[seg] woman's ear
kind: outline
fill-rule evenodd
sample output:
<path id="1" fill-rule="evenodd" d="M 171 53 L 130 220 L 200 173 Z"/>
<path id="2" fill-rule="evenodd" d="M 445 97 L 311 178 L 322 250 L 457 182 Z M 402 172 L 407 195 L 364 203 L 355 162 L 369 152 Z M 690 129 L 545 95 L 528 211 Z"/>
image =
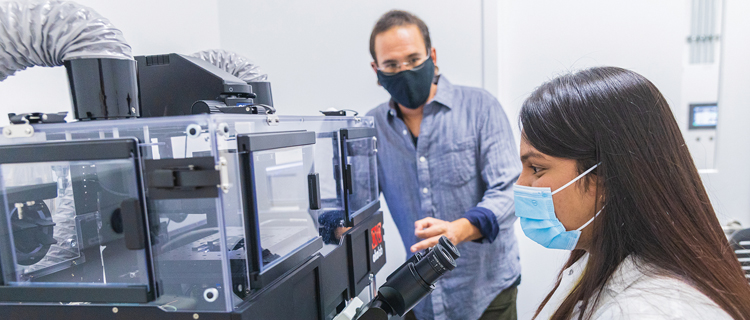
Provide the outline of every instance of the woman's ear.
<path id="1" fill-rule="evenodd" d="M 596 188 L 595 193 L 595 197 L 597 197 L 597 206 L 601 205 L 602 207 L 604 204 L 606 199 L 605 198 L 605 194 L 604 179 L 603 179 L 599 176 L 595 176 L 594 180 Z"/>
<path id="2" fill-rule="evenodd" d="M 603 198 L 604 194 L 603 180 L 598 176 L 586 176 L 580 180 L 583 193 L 592 198 L 599 200 Z"/>

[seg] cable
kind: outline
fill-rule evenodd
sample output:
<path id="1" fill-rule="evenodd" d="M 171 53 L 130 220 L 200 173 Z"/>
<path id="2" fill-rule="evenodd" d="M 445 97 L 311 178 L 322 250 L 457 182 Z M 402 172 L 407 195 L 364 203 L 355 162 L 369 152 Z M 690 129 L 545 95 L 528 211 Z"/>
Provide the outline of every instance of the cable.
<path id="1" fill-rule="evenodd" d="M 211 235 L 219 231 L 217 227 L 209 227 L 211 228 L 206 228 L 194 230 L 188 232 L 180 235 L 168 241 L 161 246 L 162 252 L 166 252 L 186 244 L 191 243 L 195 241 Z"/>

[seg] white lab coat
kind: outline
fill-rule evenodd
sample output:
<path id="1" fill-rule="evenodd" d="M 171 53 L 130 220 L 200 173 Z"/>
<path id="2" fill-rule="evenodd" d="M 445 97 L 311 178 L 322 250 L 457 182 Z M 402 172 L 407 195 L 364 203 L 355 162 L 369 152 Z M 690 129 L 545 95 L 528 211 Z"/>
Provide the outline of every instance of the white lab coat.
<path id="1" fill-rule="evenodd" d="M 593 315 L 590 319 L 733 319 L 709 298 L 687 283 L 676 278 L 658 275 L 653 272 L 648 272 L 654 268 L 642 263 L 636 265 L 636 259 L 632 255 L 623 261 L 606 284 L 599 301 L 593 310 L 589 306 L 587 312 Z M 536 319 L 549 319 L 579 280 L 585 268 L 589 256 L 588 253 L 570 267 L 563 271 L 561 283 L 549 301 Z M 579 315 L 580 301 L 571 319 L 577 319 Z"/>

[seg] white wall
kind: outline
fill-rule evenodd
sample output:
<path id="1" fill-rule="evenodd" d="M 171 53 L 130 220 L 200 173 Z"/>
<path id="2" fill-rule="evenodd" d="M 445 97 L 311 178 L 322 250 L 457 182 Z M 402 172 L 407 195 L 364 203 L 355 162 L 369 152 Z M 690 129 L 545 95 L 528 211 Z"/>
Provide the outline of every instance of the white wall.
<path id="1" fill-rule="evenodd" d="M 222 47 L 251 57 L 268 74 L 271 81 L 275 104 L 280 114 L 293 114 L 314 115 L 327 108 L 352 109 L 364 113 L 389 98 L 387 92 L 376 84 L 377 79 L 370 66 L 369 39 L 371 30 L 379 16 L 391 9 L 408 10 L 423 19 L 430 29 L 432 42 L 437 51 L 437 66 L 454 83 L 476 86 L 482 86 L 481 1 L 427 1 L 349 1 L 331 0 L 309 1 L 257 1 L 228 0 L 219 2 Z"/>
<path id="2" fill-rule="evenodd" d="M 630 69 L 640 73 L 655 83 L 671 104 L 679 103 L 680 95 L 683 44 L 687 35 L 685 30 L 689 16 L 688 2 L 683 0 L 677 1 L 624 0 L 614 1 L 579 0 L 573 1 L 536 0 L 521 1 L 506 0 L 500 1 L 499 10 L 500 82 L 499 97 L 512 119 L 516 119 L 523 101 L 537 86 L 559 74 L 594 66 L 611 65 Z"/>
<path id="3" fill-rule="evenodd" d="M 750 117 L 750 62 L 750 22 L 747 18 L 750 13 L 750 2 L 743 0 L 725 0 L 725 6 L 723 23 L 721 56 L 722 62 L 719 80 L 719 120 L 717 128 L 716 173 L 704 174 L 702 178 L 710 196 L 713 205 L 721 221 L 736 219 L 746 228 L 750 227 L 750 168 L 743 164 L 750 159 L 750 144 L 748 140 L 750 129 L 747 122 Z"/>
<path id="4" fill-rule="evenodd" d="M 180 53 L 191 53 L 220 46 L 217 0 L 165 0 L 155 1 L 141 0 L 119 1 L 95 0 L 76 0 L 81 4 L 90 7 L 109 20 L 113 25 L 121 30 L 132 49 L 134 55 L 155 54 L 175 52 Z M 8 123 L 7 112 L 31 112 L 37 111 L 48 112 L 71 111 L 71 102 L 65 67 L 48 68 L 34 67 L 18 72 L 0 83 L 0 126 Z"/>

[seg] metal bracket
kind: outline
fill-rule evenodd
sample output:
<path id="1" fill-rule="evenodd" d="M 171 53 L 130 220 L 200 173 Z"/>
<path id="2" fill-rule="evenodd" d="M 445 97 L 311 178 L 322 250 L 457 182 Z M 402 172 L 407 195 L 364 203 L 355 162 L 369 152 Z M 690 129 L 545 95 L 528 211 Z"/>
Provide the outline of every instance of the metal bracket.
<path id="1" fill-rule="evenodd" d="M 312 210 L 317 210 L 321 209 L 321 201 L 320 190 L 319 173 L 309 173 L 308 176 L 308 185 L 309 207 Z"/>
<path id="2" fill-rule="evenodd" d="M 145 168 L 149 197 L 153 199 L 174 199 L 197 198 L 213 198 L 218 197 L 218 188 L 221 188 L 222 180 L 221 182 L 220 171 L 216 169 L 213 157 L 200 157 L 180 159 L 171 159 L 145 160 Z"/>
<path id="3" fill-rule="evenodd" d="M 357 297 L 354 297 L 348 304 L 340 313 L 333 318 L 333 320 L 349 320 L 358 319 L 362 313 L 368 309 L 363 307 L 364 303 Z"/>
<path id="4" fill-rule="evenodd" d="M 219 171 L 220 184 L 218 186 L 224 193 L 228 193 L 230 186 L 229 179 L 228 162 L 225 157 L 220 157 L 219 163 L 220 164 L 216 166 L 216 170 Z"/>
<path id="5" fill-rule="evenodd" d="M 192 165 L 184 168 L 160 169 L 154 170 L 151 177 L 152 178 L 150 187 L 161 188 L 194 188 L 212 186 L 210 182 L 216 176 L 214 172 L 202 170 L 196 170 Z"/>
<path id="6" fill-rule="evenodd" d="M 34 112 L 30 113 L 23 113 L 19 114 L 11 113 L 8 114 L 10 123 L 15 124 L 28 124 L 35 123 L 33 124 L 44 123 L 64 123 L 68 112 L 49 113 Z"/>
<path id="7" fill-rule="evenodd" d="M 354 117 L 357 117 L 359 113 L 356 111 L 351 109 L 347 109 L 337 110 L 335 108 L 331 108 L 329 109 L 324 111 L 322 110 L 318 112 L 321 112 L 323 115 L 328 116 L 346 116 L 348 112 L 352 112 Z"/>
<path id="8" fill-rule="evenodd" d="M 267 115 L 266 121 L 269 126 L 278 126 L 279 122 L 279 118 L 278 116 L 274 114 L 269 114 L 271 115 Z"/>
<path id="9" fill-rule="evenodd" d="M 3 135 L 8 138 L 19 138 L 32 137 L 34 134 L 34 128 L 29 123 L 29 119 L 23 118 L 25 123 L 21 124 L 10 124 L 3 128 Z"/>

